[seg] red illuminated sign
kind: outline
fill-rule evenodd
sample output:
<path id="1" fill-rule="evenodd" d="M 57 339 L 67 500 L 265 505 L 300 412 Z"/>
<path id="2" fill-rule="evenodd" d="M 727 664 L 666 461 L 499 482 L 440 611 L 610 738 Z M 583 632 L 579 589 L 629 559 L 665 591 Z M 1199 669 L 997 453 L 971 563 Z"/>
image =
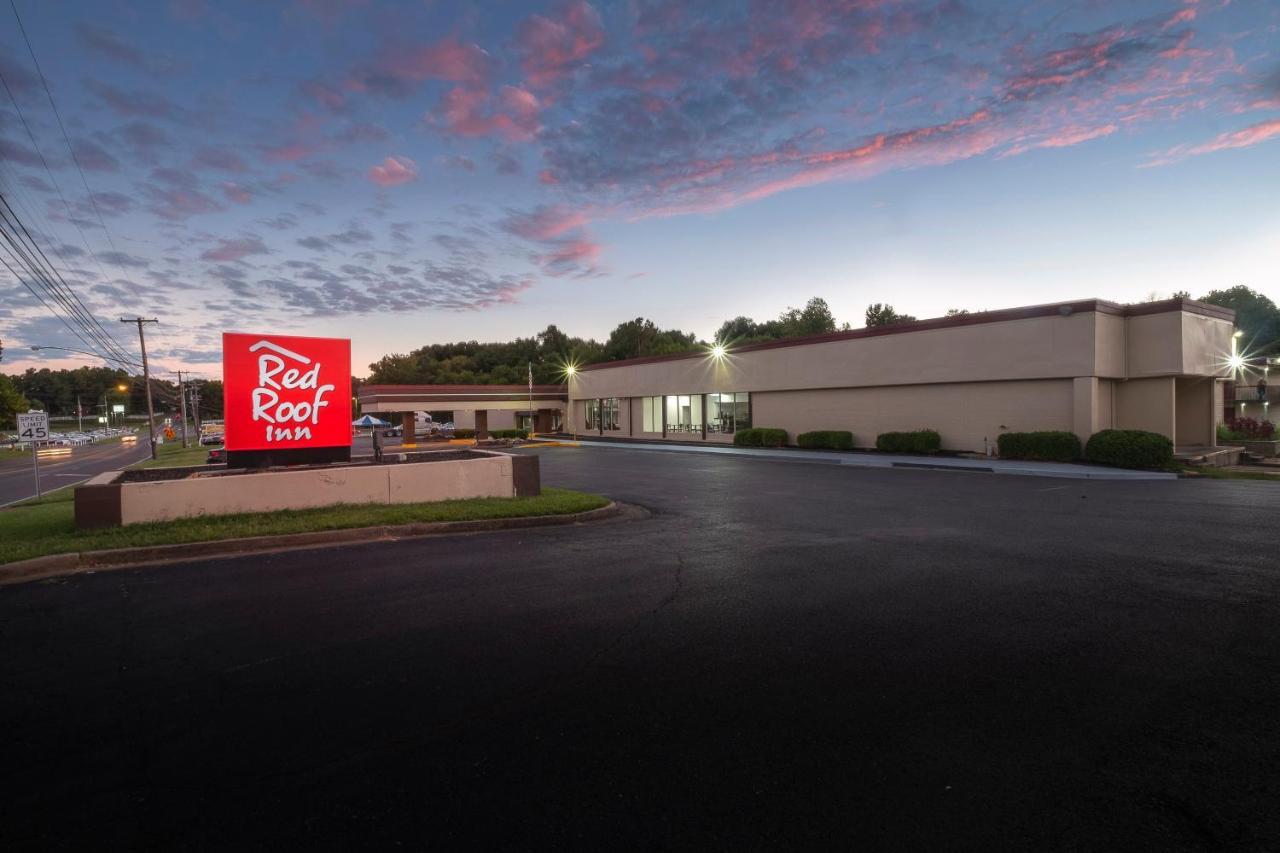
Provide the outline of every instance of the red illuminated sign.
<path id="1" fill-rule="evenodd" d="M 273 450 L 344 446 L 351 445 L 350 340 L 343 339 L 223 333 L 225 447 L 228 451 Z"/>

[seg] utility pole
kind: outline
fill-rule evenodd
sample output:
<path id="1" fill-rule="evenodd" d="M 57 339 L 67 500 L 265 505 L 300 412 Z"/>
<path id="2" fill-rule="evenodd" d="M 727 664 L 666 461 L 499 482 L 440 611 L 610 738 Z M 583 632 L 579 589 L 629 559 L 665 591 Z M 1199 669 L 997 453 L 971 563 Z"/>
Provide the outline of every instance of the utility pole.
<path id="1" fill-rule="evenodd" d="M 196 433 L 198 438 L 202 437 L 202 423 L 200 414 L 199 401 L 200 397 L 199 392 L 199 385 L 198 380 L 190 382 L 190 387 L 192 411 L 192 415 Z"/>
<path id="2" fill-rule="evenodd" d="M 80 395 L 77 395 L 76 399 L 77 405 L 78 432 L 83 433 L 82 410 Z"/>
<path id="3" fill-rule="evenodd" d="M 182 430 L 182 445 L 184 449 L 188 448 L 187 415 L 187 405 L 186 388 L 184 384 L 183 377 L 184 370 L 175 371 L 178 377 L 181 412 Z"/>
<path id="4" fill-rule="evenodd" d="M 121 323 L 136 323 L 139 336 L 148 411 L 148 427 L 151 455 L 152 460 L 158 459 L 158 452 L 155 438 L 154 411 L 151 388 L 149 378 L 149 371 L 147 355 L 145 345 L 144 324 L 153 323 L 158 324 L 158 320 L 154 318 L 147 319 L 142 317 L 134 318 L 120 318 Z"/>

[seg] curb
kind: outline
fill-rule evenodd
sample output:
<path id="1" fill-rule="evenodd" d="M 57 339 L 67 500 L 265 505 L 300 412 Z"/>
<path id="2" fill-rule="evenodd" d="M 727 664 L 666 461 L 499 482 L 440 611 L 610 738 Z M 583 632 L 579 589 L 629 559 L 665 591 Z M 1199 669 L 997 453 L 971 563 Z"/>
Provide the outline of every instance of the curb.
<path id="1" fill-rule="evenodd" d="M 685 442 L 623 439 L 606 440 L 588 439 L 572 446 L 663 452 L 707 453 L 711 455 L 797 463 L 840 465 L 852 468 L 956 471 L 1004 476 L 1027 476 L 1060 479 L 1081 479 L 1099 481 L 1126 482 L 1176 480 L 1177 474 L 1167 472 L 1108 468 L 1101 466 L 1062 464 L 1062 468 L 1044 469 L 1017 464 L 1017 460 L 996 460 L 994 465 L 983 460 L 952 457 L 919 457 L 919 461 L 901 458 L 903 454 L 880 454 L 872 452 L 812 450 L 787 447 L 763 453 L 757 448 L 743 448 L 732 445 L 711 445 Z M 568 446 L 539 438 L 536 446 Z"/>
<path id="2" fill-rule="evenodd" d="M 192 559 L 299 550 L 330 544 L 357 544 L 432 536 L 476 533 L 601 522 L 627 515 L 637 519 L 648 515 L 642 508 L 612 501 L 606 506 L 580 513 L 447 522 L 416 522 L 400 525 L 388 525 L 165 545 L 54 554 L 0 565 L 0 587 L 65 575 L 184 561 Z"/>

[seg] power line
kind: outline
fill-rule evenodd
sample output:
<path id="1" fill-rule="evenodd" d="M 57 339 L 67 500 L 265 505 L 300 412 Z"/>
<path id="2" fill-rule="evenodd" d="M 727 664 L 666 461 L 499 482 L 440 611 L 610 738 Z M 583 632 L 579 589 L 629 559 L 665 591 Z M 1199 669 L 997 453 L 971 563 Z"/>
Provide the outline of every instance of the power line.
<path id="1" fill-rule="evenodd" d="M 2 73 L 0 73 L 0 81 L 9 97 L 33 147 L 43 166 L 44 170 L 56 192 L 66 212 L 68 220 L 76 229 L 86 250 L 105 280 L 109 277 L 85 235 L 46 159 L 42 150 L 12 90 L 9 86 Z"/>
<path id="2" fill-rule="evenodd" d="M 16 237 L 20 228 L 27 242 L 40 257 L 44 264 L 40 271 L 46 270 L 61 282 L 62 301 L 70 311 L 78 315 L 79 319 L 88 325 L 88 330 L 97 336 L 101 335 L 109 348 L 119 349 L 119 345 L 115 343 L 84 305 L 54 267 L 2 192 L 0 195 L 0 204 L 5 209 L 0 211 L 0 216 Z M 46 275 L 45 278 L 54 290 L 58 290 L 58 285 Z"/>
<path id="3" fill-rule="evenodd" d="M 21 34 L 32 60 L 66 145 L 84 186 L 91 206 L 113 252 L 119 254 L 114 242 L 97 205 L 94 195 L 88 184 L 74 148 L 71 143 L 53 97 L 17 9 L 15 0 L 10 0 L 10 4 Z M 137 288 L 128 278 L 123 269 L 117 264 L 123 280 L 127 282 L 137 297 Z"/>
<path id="4" fill-rule="evenodd" d="M 97 341 L 99 346 L 123 360 L 129 361 L 133 360 L 106 331 L 53 266 L 2 193 L 0 193 L 0 220 L 9 227 L 9 231 L 0 230 L 10 247 L 11 256 L 40 282 L 45 289 L 91 337 Z M 43 267 L 32 253 L 32 248 L 43 262 Z M 21 241 L 24 234 L 30 250 Z"/>

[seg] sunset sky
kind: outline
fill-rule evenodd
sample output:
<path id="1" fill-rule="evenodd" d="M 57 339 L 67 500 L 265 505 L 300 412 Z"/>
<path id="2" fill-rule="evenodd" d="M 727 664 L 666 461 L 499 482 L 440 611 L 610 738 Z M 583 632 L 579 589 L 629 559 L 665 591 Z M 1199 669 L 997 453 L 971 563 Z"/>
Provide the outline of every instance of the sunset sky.
<path id="1" fill-rule="evenodd" d="M 351 337 L 358 374 L 374 358 L 439 341 L 528 337 L 553 322 L 570 334 L 603 338 L 618 322 L 641 315 L 709 338 L 723 320 L 742 313 L 763 320 L 818 294 L 856 327 L 868 302 L 884 301 L 918 317 L 1087 297 L 1124 301 L 1245 283 L 1280 300 L 1280 4 L 1272 0 L 1177 2 L 895 2 L 888 0 L 757 2 L 392 3 L 327 0 L 284 2 L 16 2 L 23 24 L 67 133 L 65 140 L 8 2 L 0 10 L 0 190 L 69 284 L 125 346 L 137 348 L 120 315 L 153 315 L 156 367 L 219 376 L 219 334 L 228 329 Z M 84 347 L 0 266 L 0 326 L 6 371 L 87 363 L 32 354 L 30 344 Z"/>

